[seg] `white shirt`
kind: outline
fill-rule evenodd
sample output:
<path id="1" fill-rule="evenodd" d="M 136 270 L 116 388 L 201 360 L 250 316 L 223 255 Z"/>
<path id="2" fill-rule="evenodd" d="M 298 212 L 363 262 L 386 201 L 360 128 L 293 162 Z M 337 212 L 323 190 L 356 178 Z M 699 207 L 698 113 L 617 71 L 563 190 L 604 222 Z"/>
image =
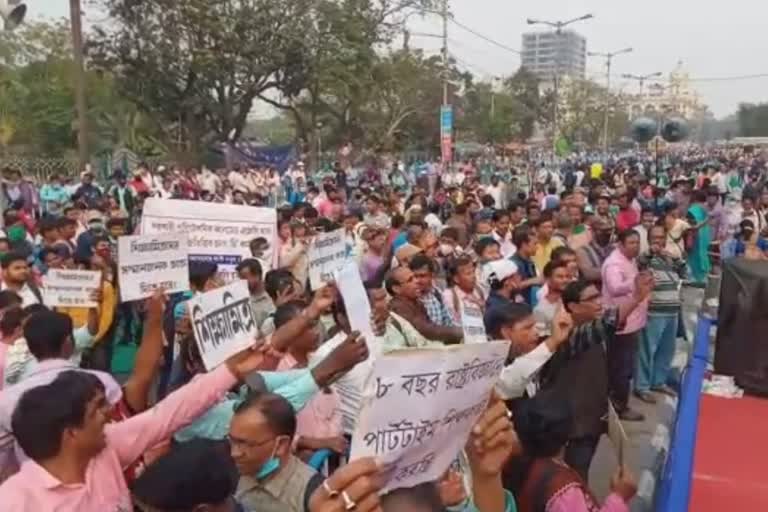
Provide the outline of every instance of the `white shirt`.
<path id="1" fill-rule="evenodd" d="M 517 358 L 509 365 L 502 370 L 496 389 L 500 396 L 504 400 L 509 400 L 522 397 L 527 391 L 529 396 L 533 396 L 538 390 L 538 383 L 535 381 L 539 371 L 549 360 L 553 354 L 549 349 L 545 343 L 541 343 L 532 351 Z"/>
<path id="2" fill-rule="evenodd" d="M 490 185 L 486 187 L 486 193 L 494 199 L 495 203 L 495 207 L 498 209 L 505 209 L 506 206 L 503 202 L 503 193 L 504 187 L 500 182 L 497 186 Z"/>
<path id="3" fill-rule="evenodd" d="M 440 232 L 442 231 L 443 225 L 438 216 L 433 213 L 428 213 L 424 220 L 432 232 L 439 236 Z"/>
<path id="4" fill-rule="evenodd" d="M 26 307 L 33 304 L 37 304 L 42 303 L 31 289 L 28 284 L 25 283 L 24 286 L 16 293 L 22 298 L 22 307 Z M 4 290 L 9 289 L 5 281 L 0 280 L 0 290 Z M 42 295 L 42 290 L 40 290 L 40 291 Z"/>

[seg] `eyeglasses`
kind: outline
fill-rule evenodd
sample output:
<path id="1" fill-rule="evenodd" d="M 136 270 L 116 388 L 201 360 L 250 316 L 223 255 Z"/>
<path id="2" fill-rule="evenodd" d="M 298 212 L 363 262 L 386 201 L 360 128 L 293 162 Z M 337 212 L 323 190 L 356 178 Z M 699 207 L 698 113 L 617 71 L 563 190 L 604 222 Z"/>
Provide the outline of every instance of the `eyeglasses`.
<path id="1" fill-rule="evenodd" d="M 580 298 L 579 303 L 592 302 L 594 302 L 600 299 L 601 295 L 600 293 L 595 293 L 597 294 L 594 294 L 584 298 Z"/>
<path id="2" fill-rule="evenodd" d="M 234 438 L 231 436 L 227 435 L 226 439 L 232 447 L 237 447 L 251 450 L 256 449 L 275 441 L 279 436 L 270 438 L 266 440 L 259 442 L 254 441 L 250 441 Z"/>

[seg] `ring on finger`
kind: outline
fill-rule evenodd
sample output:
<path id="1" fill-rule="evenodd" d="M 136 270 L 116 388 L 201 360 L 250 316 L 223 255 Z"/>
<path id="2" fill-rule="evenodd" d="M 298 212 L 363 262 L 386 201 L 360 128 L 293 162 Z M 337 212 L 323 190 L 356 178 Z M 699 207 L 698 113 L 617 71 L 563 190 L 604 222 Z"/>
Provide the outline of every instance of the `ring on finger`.
<path id="1" fill-rule="evenodd" d="M 324 480 L 322 484 L 323 489 L 325 490 L 328 495 L 329 498 L 336 498 L 339 494 L 339 492 L 331 488 L 330 483 L 329 485 L 328 480 Z"/>
<path id="2" fill-rule="evenodd" d="M 345 510 L 348 511 L 352 511 L 356 509 L 357 505 L 349 496 L 346 491 L 342 491 L 341 496 L 344 502 Z"/>

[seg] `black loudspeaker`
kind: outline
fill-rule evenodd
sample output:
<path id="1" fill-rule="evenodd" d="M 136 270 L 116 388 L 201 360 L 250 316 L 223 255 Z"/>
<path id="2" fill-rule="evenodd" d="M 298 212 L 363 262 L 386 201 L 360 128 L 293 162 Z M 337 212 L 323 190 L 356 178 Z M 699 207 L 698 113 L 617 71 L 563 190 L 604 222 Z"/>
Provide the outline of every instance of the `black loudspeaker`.
<path id="1" fill-rule="evenodd" d="M 742 258 L 732 258 L 724 263 L 720 294 L 714 366 L 715 372 L 735 377 L 736 383 L 748 393 L 768 397 L 768 261 L 753 261 Z"/>

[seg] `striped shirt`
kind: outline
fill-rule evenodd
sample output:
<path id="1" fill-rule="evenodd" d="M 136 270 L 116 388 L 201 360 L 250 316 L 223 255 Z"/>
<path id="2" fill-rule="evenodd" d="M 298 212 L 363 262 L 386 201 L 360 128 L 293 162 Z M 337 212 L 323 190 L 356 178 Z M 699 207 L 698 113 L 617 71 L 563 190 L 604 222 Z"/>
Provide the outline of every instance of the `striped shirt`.
<path id="1" fill-rule="evenodd" d="M 653 273 L 654 285 L 649 304 L 649 313 L 670 315 L 678 313 L 681 303 L 681 296 L 680 292 L 681 282 L 686 276 L 686 264 L 684 260 L 677 258 L 670 258 L 661 254 L 642 254 L 638 259 L 639 268 L 647 268 Z"/>

